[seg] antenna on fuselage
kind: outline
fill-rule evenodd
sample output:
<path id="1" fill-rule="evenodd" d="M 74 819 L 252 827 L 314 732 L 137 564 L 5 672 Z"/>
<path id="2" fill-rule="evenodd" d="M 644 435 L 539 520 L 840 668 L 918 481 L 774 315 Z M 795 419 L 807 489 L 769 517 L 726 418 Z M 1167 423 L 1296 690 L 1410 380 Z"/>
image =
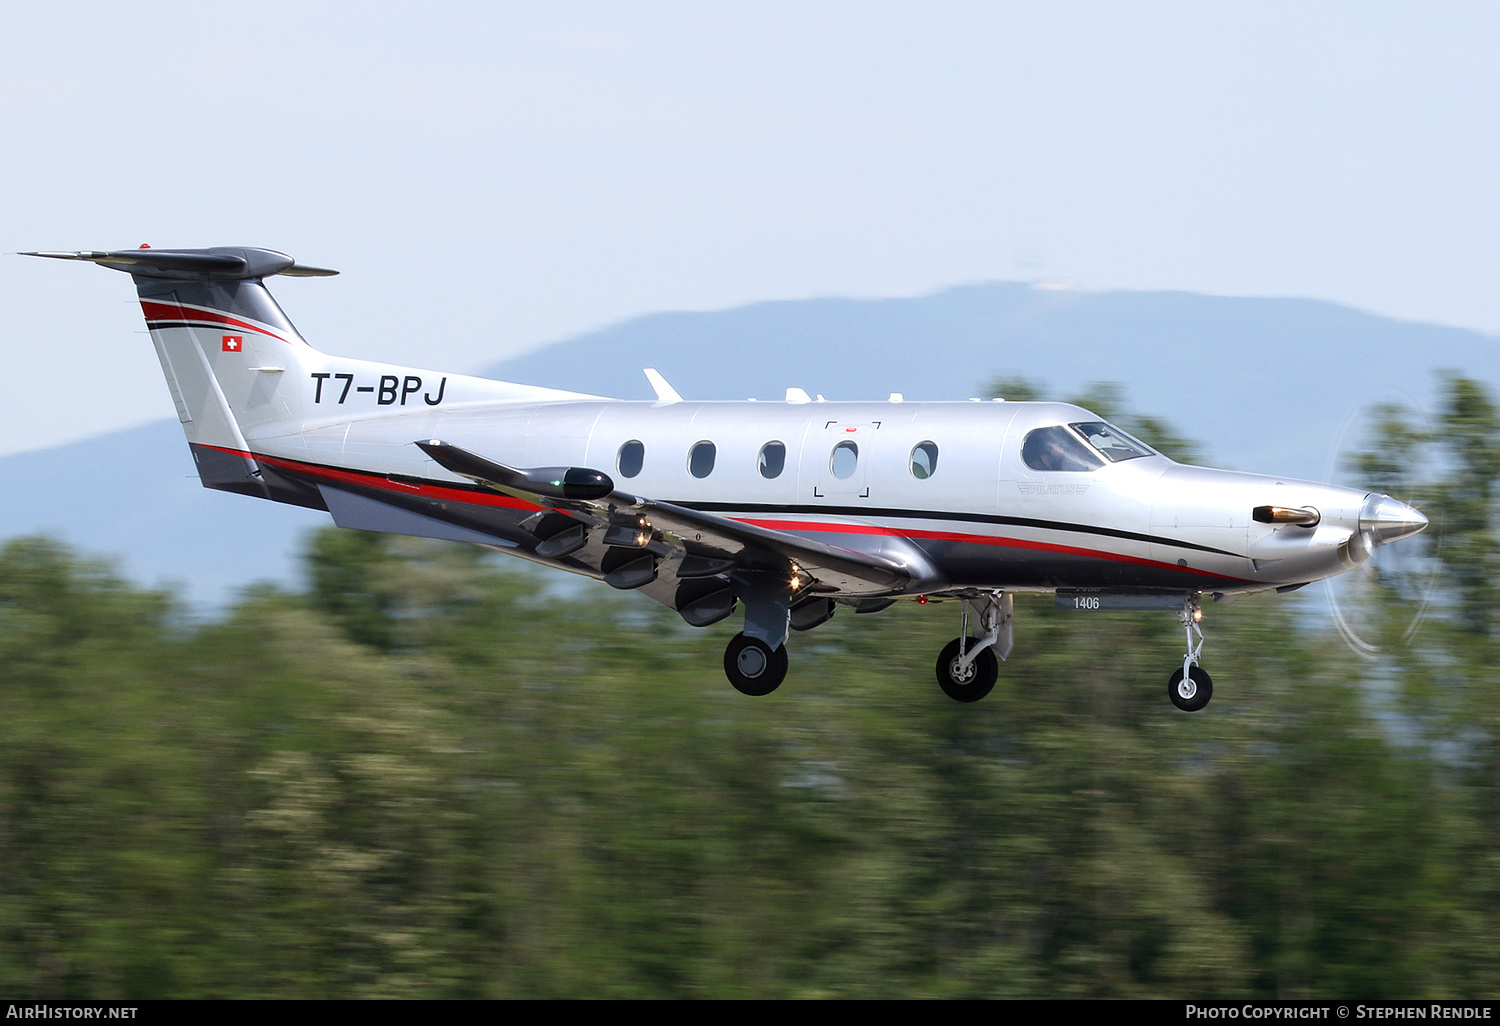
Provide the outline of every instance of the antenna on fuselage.
<path id="1" fill-rule="evenodd" d="M 643 371 L 654 391 L 658 401 L 671 403 L 682 402 L 683 398 L 665 379 L 655 368 L 647 368 Z"/>

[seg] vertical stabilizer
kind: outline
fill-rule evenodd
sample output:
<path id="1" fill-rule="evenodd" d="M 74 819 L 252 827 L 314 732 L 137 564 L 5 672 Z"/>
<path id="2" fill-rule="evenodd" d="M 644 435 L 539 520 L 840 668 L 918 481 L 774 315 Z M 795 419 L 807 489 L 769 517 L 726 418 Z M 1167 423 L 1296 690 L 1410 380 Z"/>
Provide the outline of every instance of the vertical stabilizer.
<path id="1" fill-rule="evenodd" d="M 276 421 L 298 421 L 302 416 L 301 372 L 310 350 L 261 281 L 270 275 L 319 276 L 337 272 L 298 266 L 291 257 L 274 251 L 243 247 L 220 247 L 200 250 L 132 250 L 113 252 L 39 253 L 29 255 L 88 261 L 131 273 L 179 420 L 182 424 L 205 486 L 272 498 L 268 484 L 250 452 L 244 433 Z"/>
<path id="2" fill-rule="evenodd" d="M 187 283 L 136 278 L 142 309 L 189 441 L 244 448 L 242 432 L 272 421 L 300 419 L 302 414 L 298 374 L 308 347 L 259 281 Z"/>
<path id="3" fill-rule="evenodd" d="M 436 371 L 326 355 L 309 347 L 269 293 L 264 280 L 272 276 L 326 276 L 335 271 L 298 265 L 290 256 L 272 250 L 244 247 L 218 247 L 209 249 L 48 252 L 27 255 L 92 262 L 131 274 L 177 412 L 205 486 L 325 509 L 319 490 L 275 469 L 274 457 L 306 458 L 305 437 L 320 432 L 323 439 L 340 438 L 322 451 L 337 461 L 345 458 L 341 435 L 351 422 L 377 416 L 408 417 L 413 438 L 431 434 L 424 418 L 454 407 L 478 403 L 539 403 L 597 401 L 600 397 Z"/>
<path id="4" fill-rule="evenodd" d="M 136 276 L 142 309 L 176 408 L 205 486 L 268 496 L 256 461 L 249 457 L 244 432 L 273 421 L 296 421 L 301 419 L 301 357 L 309 349 L 260 281 L 200 282 L 167 281 Z"/>

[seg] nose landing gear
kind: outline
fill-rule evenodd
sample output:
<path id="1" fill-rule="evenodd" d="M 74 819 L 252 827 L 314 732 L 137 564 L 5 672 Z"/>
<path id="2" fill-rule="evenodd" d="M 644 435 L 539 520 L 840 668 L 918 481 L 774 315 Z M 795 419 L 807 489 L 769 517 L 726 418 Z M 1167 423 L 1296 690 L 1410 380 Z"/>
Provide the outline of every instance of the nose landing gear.
<path id="1" fill-rule="evenodd" d="M 1202 613 L 1198 595 L 1190 595 L 1178 615 L 1185 631 L 1187 651 L 1181 668 L 1174 671 L 1168 682 L 1168 691 L 1171 701 L 1178 709 L 1188 712 L 1196 712 L 1205 707 L 1211 699 L 1213 691 L 1211 678 L 1198 664 L 1204 640 L 1199 623 Z"/>

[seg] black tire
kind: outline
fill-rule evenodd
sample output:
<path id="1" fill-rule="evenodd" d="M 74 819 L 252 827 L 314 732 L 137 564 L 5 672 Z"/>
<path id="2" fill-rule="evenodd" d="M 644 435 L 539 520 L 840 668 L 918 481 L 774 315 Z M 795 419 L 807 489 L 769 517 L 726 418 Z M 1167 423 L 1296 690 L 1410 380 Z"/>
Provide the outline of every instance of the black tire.
<path id="1" fill-rule="evenodd" d="M 936 674 L 939 685 L 945 694 L 953 700 L 966 703 L 978 701 L 990 693 L 998 679 L 998 662 L 992 647 L 981 651 L 964 675 L 957 675 L 955 666 L 960 656 L 960 639 L 954 639 L 943 650 L 937 662 Z M 966 651 L 978 644 L 977 638 L 967 638 Z"/>
<path id="2" fill-rule="evenodd" d="M 768 695 L 779 687 L 786 675 L 789 663 L 785 644 L 773 650 L 765 642 L 742 634 L 736 634 L 725 649 L 724 666 L 726 676 L 735 689 L 746 695 L 757 697 Z"/>
<path id="3" fill-rule="evenodd" d="M 1213 691 L 1211 678 L 1200 666 L 1192 665 L 1186 683 L 1182 669 L 1175 670 L 1169 680 L 1168 690 L 1171 701 L 1178 709 L 1188 712 L 1196 712 L 1205 707 L 1211 699 Z"/>

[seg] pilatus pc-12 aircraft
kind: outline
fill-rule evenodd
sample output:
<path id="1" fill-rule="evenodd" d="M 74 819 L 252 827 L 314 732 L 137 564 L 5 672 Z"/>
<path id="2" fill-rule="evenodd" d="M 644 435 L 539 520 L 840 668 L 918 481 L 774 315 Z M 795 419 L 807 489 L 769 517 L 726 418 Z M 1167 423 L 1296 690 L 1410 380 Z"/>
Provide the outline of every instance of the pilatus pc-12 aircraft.
<path id="1" fill-rule="evenodd" d="M 816 629 L 844 605 L 861 614 L 936 595 L 960 600 L 961 630 L 936 661 L 938 683 L 956 701 L 972 702 L 989 693 L 1012 646 L 1013 592 L 1050 592 L 1070 610 L 1159 609 L 1179 614 L 1188 648 L 1168 683 L 1172 703 L 1191 712 L 1207 705 L 1213 685 L 1200 666 L 1202 598 L 1269 589 L 1288 591 L 1355 567 L 1380 546 L 1419 532 L 1428 524 L 1422 513 L 1388 496 L 1328 485 L 1180 465 L 1083 408 L 1054 402 L 824 402 L 792 387 L 782 402 L 684 401 L 656 371 L 646 370 L 657 400 L 629 401 L 325 355 L 306 343 L 267 291 L 266 278 L 334 274 L 259 248 L 143 249 L 27 254 L 91 262 L 130 273 L 204 486 L 328 511 L 341 527 L 472 542 L 645 594 L 702 628 L 743 609 L 743 630 L 728 643 L 723 666 L 732 686 L 749 695 L 768 695 L 786 676 L 788 631 Z"/>

